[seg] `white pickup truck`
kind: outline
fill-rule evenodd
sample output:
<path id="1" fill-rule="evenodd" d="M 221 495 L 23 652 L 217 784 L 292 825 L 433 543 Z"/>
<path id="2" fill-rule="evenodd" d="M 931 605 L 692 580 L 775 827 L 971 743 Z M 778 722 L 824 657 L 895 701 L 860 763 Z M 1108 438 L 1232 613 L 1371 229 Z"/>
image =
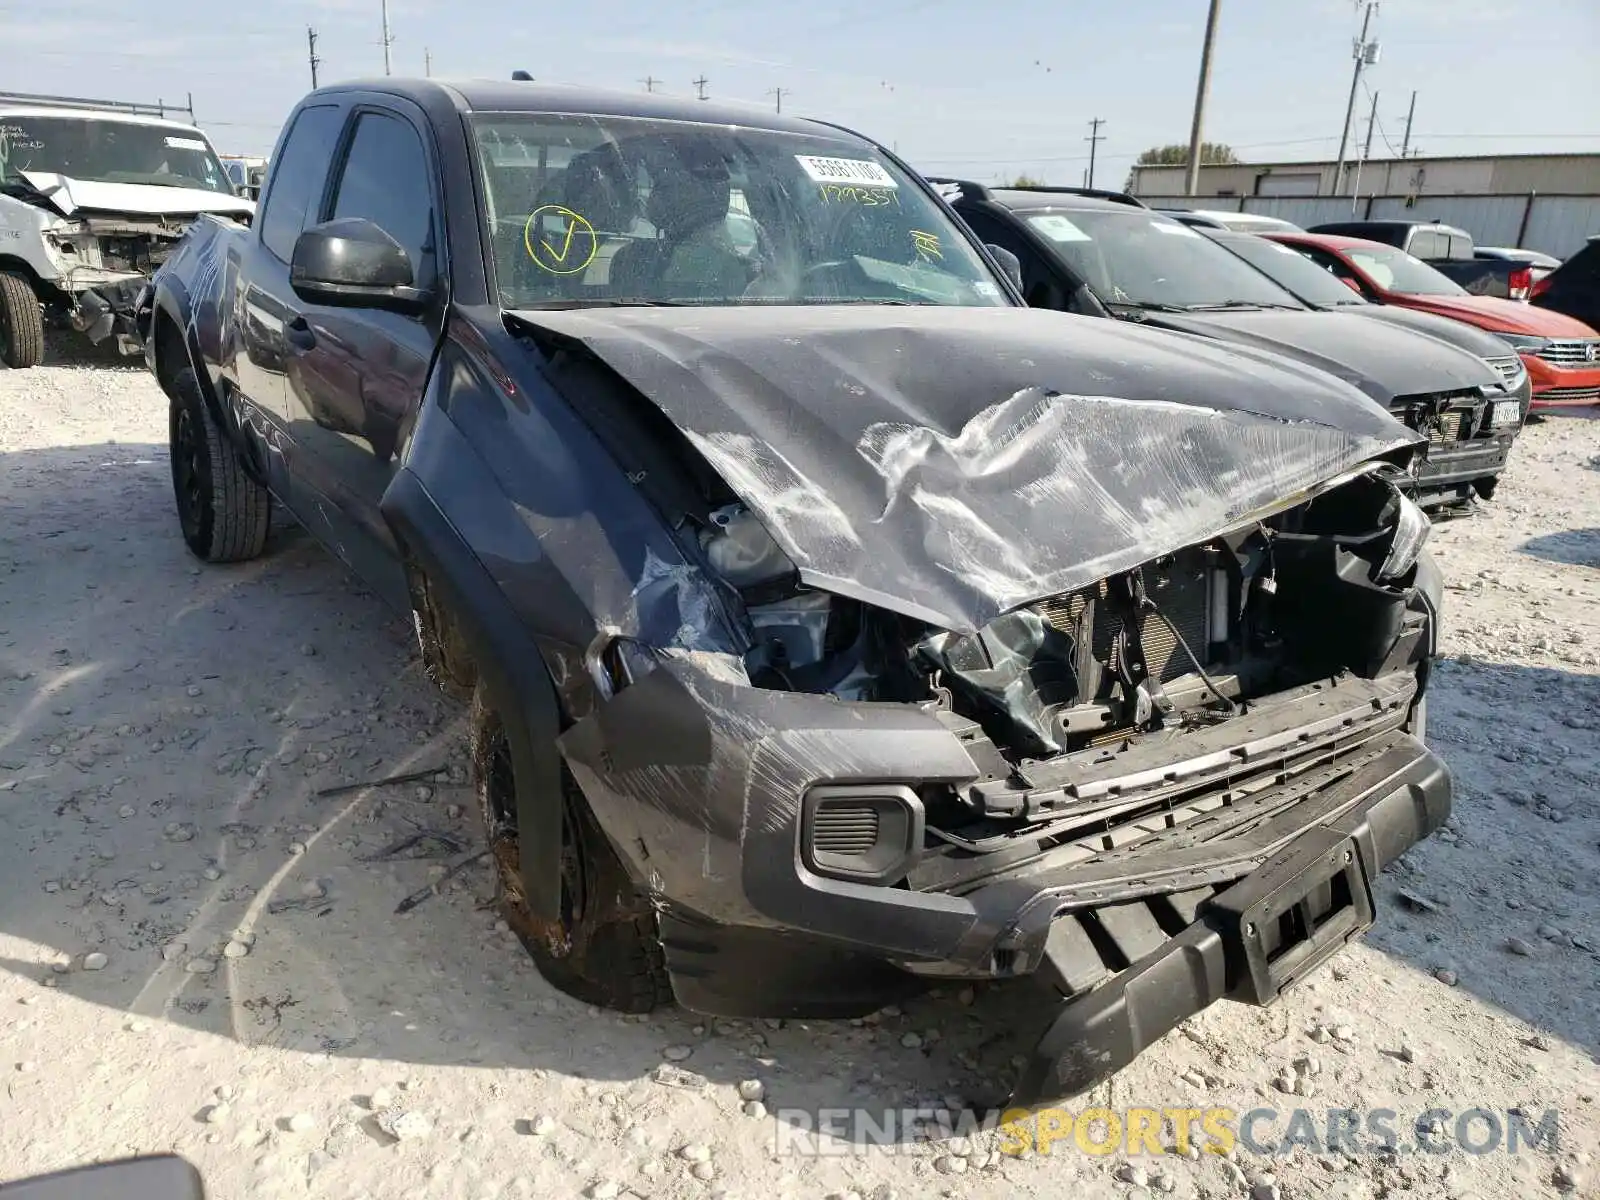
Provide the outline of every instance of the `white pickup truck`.
<path id="1" fill-rule="evenodd" d="M 0 361 L 12 368 L 32 367 L 42 360 L 44 323 L 47 319 L 83 334 L 97 345 L 113 335 L 124 354 L 139 351 L 131 314 L 137 294 L 198 214 L 207 213 L 249 221 L 255 205 L 237 192 L 206 135 L 194 125 L 192 109 L 181 110 L 190 120 L 169 119 L 180 114 L 171 106 L 0 93 Z"/>

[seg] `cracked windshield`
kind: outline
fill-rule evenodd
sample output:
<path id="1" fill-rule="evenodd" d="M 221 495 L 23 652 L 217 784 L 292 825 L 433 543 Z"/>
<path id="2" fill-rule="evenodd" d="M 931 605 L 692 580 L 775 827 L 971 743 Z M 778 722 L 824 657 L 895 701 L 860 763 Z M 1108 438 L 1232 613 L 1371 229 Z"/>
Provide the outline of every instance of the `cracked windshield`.
<path id="1" fill-rule="evenodd" d="M 23 171 L 56 174 L 87 182 L 183 187 L 231 194 L 233 189 L 211 147 L 202 139 L 176 128 L 123 121 L 73 119 L 57 117 L 7 116 L 0 123 L 0 181 L 9 182 L 23 181 Z"/>
<path id="2" fill-rule="evenodd" d="M 492 229 L 494 262 L 501 300 L 509 308 L 679 304 L 711 305 L 888 303 L 987 306 L 1006 303 L 997 281 L 963 234 L 906 174 L 854 139 L 641 119 L 540 117 L 483 120 L 475 128 Z"/>

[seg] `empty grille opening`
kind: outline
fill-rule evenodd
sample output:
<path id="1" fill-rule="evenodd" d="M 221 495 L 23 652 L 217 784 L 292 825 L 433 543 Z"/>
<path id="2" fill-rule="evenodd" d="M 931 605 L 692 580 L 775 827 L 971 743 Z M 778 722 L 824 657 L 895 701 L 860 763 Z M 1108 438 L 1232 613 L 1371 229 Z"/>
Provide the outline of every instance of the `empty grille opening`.
<path id="1" fill-rule="evenodd" d="M 831 856 L 862 857 L 870 854 L 879 841 L 880 813 L 876 807 L 828 805 L 817 812 L 813 824 L 813 845 L 815 852 Z"/>

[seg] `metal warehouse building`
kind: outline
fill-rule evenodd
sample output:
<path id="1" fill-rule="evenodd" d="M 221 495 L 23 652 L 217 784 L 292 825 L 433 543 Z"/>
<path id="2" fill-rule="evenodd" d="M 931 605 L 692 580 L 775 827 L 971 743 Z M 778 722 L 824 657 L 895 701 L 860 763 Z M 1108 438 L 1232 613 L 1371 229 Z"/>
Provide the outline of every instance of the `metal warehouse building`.
<path id="1" fill-rule="evenodd" d="M 1242 210 L 1277 216 L 1306 226 L 1333 220 L 1403 218 L 1438 220 L 1467 229 L 1479 244 L 1526 247 L 1565 257 L 1581 248 L 1588 236 L 1600 233 L 1600 154 L 1518 154 L 1371 160 L 1347 163 L 1342 188 L 1334 195 L 1334 162 L 1250 163 L 1202 166 L 1196 196 L 1184 196 L 1184 166 L 1134 166 L 1132 192 L 1154 206 Z"/>

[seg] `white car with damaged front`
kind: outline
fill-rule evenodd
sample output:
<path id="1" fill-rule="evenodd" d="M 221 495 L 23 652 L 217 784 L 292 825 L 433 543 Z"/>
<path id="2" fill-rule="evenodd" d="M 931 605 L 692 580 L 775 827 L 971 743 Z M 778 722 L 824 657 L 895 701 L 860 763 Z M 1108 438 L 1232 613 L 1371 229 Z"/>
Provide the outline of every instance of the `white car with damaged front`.
<path id="1" fill-rule="evenodd" d="M 41 359 L 46 318 L 80 332 L 97 344 L 113 336 L 125 354 L 138 351 L 132 311 L 139 291 L 197 216 L 203 213 L 248 220 L 254 203 L 237 194 L 206 134 L 191 124 L 138 113 L 26 100 L 9 101 L 0 94 L 0 361 L 13 368 L 35 366 Z"/>

